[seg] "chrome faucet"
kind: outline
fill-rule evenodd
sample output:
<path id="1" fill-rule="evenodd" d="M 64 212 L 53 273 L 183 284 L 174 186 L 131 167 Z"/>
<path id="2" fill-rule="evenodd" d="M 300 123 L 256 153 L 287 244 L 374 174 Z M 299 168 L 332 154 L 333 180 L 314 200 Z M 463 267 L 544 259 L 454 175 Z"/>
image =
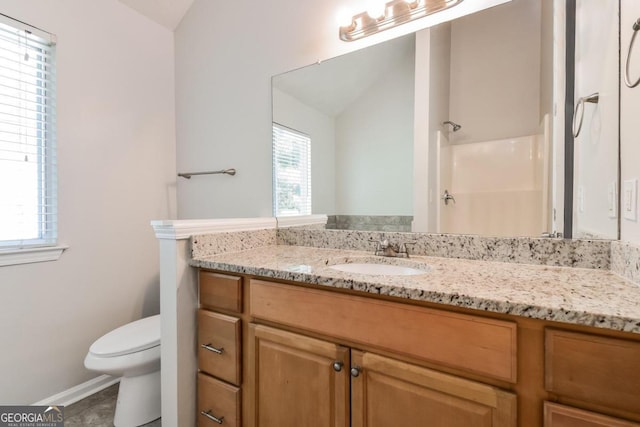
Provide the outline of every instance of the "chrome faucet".
<path id="1" fill-rule="evenodd" d="M 415 241 L 409 242 L 405 242 L 398 244 L 391 243 L 386 239 L 384 239 L 379 241 L 375 241 L 376 245 L 375 254 L 377 256 L 394 257 L 398 257 L 409 258 L 409 253 L 406 245 L 412 245 L 417 243 Z"/>

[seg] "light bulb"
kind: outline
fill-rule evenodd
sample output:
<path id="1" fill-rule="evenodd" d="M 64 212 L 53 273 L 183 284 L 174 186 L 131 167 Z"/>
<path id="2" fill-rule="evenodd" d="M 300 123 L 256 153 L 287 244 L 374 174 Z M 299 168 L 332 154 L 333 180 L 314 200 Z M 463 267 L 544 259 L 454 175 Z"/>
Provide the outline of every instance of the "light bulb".
<path id="1" fill-rule="evenodd" d="M 336 23 L 341 27 L 348 27 L 352 25 L 353 21 L 353 14 L 348 8 L 342 7 L 337 11 L 336 16 Z"/>
<path id="2" fill-rule="evenodd" d="M 385 16 L 385 4 L 379 1 L 371 1 L 368 6 L 367 9 L 367 14 L 372 18 L 377 20 Z"/>

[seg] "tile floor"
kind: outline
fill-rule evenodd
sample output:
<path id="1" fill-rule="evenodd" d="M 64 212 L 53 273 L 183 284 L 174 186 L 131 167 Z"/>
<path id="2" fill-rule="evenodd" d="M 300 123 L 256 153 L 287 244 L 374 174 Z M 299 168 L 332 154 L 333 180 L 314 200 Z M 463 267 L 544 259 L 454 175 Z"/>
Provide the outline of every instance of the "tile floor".
<path id="1" fill-rule="evenodd" d="M 113 416 L 115 408 L 119 384 L 115 384 L 97 393 L 64 408 L 65 423 L 65 427 L 113 427 Z M 159 419 L 145 425 L 145 427 L 161 427 L 161 420 Z"/>

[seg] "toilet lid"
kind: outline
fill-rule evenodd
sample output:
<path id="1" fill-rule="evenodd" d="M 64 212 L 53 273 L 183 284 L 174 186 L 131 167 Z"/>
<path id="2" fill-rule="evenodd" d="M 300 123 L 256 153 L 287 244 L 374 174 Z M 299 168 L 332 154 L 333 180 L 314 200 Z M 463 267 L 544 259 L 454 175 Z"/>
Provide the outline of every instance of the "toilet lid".
<path id="1" fill-rule="evenodd" d="M 106 357 L 113 357 L 145 350 L 160 345 L 160 315 L 150 316 L 122 326 L 106 334 L 94 342 L 90 348 L 90 352 L 97 356 Z"/>

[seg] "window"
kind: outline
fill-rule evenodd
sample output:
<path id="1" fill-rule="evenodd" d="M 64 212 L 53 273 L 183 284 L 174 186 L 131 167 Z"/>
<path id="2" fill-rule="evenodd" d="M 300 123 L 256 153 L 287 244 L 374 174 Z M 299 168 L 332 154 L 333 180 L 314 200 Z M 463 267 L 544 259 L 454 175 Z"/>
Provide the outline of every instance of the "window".
<path id="1" fill-rule="evenodd" d="M 275 123 L 273 123 L 273 182 L 274 204 L 274 216 L 311 215 L 311 141 L 308 136 Z"/>
<path id="2" fill-rule="evenodd" d="M 56 168 L 54 36 L 0 14 L 0 250 L 11 251 L 47 246 L 55 246 L 57 242 L 57 203 Z"/>

